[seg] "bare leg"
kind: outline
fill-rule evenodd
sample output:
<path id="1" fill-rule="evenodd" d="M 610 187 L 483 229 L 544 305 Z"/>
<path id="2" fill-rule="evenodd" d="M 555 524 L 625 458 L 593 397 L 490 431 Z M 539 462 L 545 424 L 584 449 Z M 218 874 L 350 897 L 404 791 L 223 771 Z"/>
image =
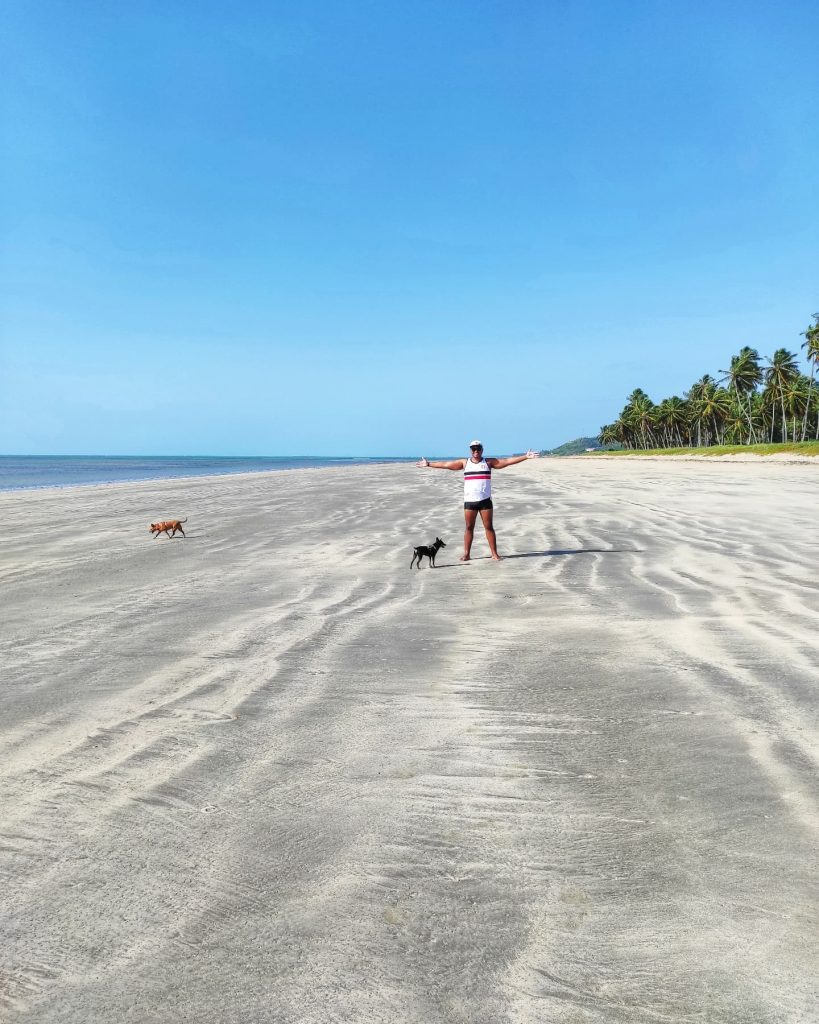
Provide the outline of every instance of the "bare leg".
<path id="1" fill-rule="evenodd" d="M 493 526 L 493 508 L 482 509 L 480 513 L 491 554 L 493 560 L 501 560 L 501 556 L 498 554 L 496 544 L 496 535 Z"/>
<path id="2" fill-rule="evenodd" d="M 470 554 L 474 534 L 474 530 L 478 514 L 476 510 L 468 509 L 464 509 L 465 522 L 464 545 L 464 552 L 459 561 L 466 561 L 470 560 Z"/>

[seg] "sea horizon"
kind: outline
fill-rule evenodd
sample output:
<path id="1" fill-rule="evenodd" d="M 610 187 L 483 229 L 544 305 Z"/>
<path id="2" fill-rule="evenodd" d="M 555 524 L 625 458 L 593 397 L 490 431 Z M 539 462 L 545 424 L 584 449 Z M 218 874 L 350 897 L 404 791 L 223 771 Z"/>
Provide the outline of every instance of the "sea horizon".
<path id="1" fill-rule="evenodd" d="M 245 472 L 273 472 L 288 469 L 322 468 L 361 465 L 408 462 L 413 460 L 408 456 L 292 456 L 122 455 L 0 455 L 0 491 L 26 490 L 163 479 L 235 474 Z"/>

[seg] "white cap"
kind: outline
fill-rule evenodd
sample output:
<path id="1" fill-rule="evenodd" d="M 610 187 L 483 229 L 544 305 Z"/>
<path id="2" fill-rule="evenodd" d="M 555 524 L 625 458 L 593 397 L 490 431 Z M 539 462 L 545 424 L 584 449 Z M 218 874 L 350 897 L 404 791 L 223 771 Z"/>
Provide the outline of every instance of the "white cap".
<path id="1" fill-rule="evenodd" d="M 469 446 L 470 448 L 475 447 L 483 447 L 482 442 L 478 440 L 473 440 L 469 442 Z"/>

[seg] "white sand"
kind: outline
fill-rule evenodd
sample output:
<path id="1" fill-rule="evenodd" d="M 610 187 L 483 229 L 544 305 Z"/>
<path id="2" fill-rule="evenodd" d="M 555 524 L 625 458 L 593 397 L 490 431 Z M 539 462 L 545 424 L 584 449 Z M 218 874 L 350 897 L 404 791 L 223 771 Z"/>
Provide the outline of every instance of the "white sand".
<path id="1" fill-rule="evenodd" d="M 2 682 L 0 689 L 0 862 L 2 866 L 0 1016 L 6 1022 L 260 1024 L 297 1022 L 647 1024 L 667 1021 L 750 1024 L 816 1021 L 817 918 L 817 678 L 819 671 L 817 553 L 818 464 L 543 459 L 496 474 L 500 562 L 457 563 L 462 525 L 458 475 L 393 465 L 1 494 Z M 412 546 L 439 534 L 447 541 L 437 570 L 408 571 Z M 189 515 L 187 540 L 151 539 L 149 521 Z"/>

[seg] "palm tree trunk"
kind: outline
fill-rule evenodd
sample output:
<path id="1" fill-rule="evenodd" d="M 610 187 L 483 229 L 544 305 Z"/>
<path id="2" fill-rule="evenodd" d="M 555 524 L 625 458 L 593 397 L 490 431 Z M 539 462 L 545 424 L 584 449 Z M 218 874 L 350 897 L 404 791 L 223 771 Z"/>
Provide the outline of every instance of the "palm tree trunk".
<path id="1" fill-rule="evenodd" d="M 810 407 L 810 403 L 814 380 L 815 368 L 815 364 L 812 364 L 810 381 L 802 427 L 802 435 L 801 440 L 805 440 L 806 438 L 808 415 Z"/>
<path id="2" fill-rule="evenodd" d="M 736 396 L 739 409 L 742 409 L 742 404 L 741 397 L 736 381 L 734 383 Z M 750 438 L 752 430 L 751 422 L 750 417 L 750 410 L 748 415 L 749 435 L 749 439 L 748 443 L 750 443 Z M 744 443 L 741 437 L 740 438 L 741 443 Z"/>
<path id="3" fill-rule="evenodd" d="M 748 399 L 748 409 L 749 431 L 749 444 L 755 443 L 756 435 L 753 427 L 751 394 L 749 392 Z"/>

